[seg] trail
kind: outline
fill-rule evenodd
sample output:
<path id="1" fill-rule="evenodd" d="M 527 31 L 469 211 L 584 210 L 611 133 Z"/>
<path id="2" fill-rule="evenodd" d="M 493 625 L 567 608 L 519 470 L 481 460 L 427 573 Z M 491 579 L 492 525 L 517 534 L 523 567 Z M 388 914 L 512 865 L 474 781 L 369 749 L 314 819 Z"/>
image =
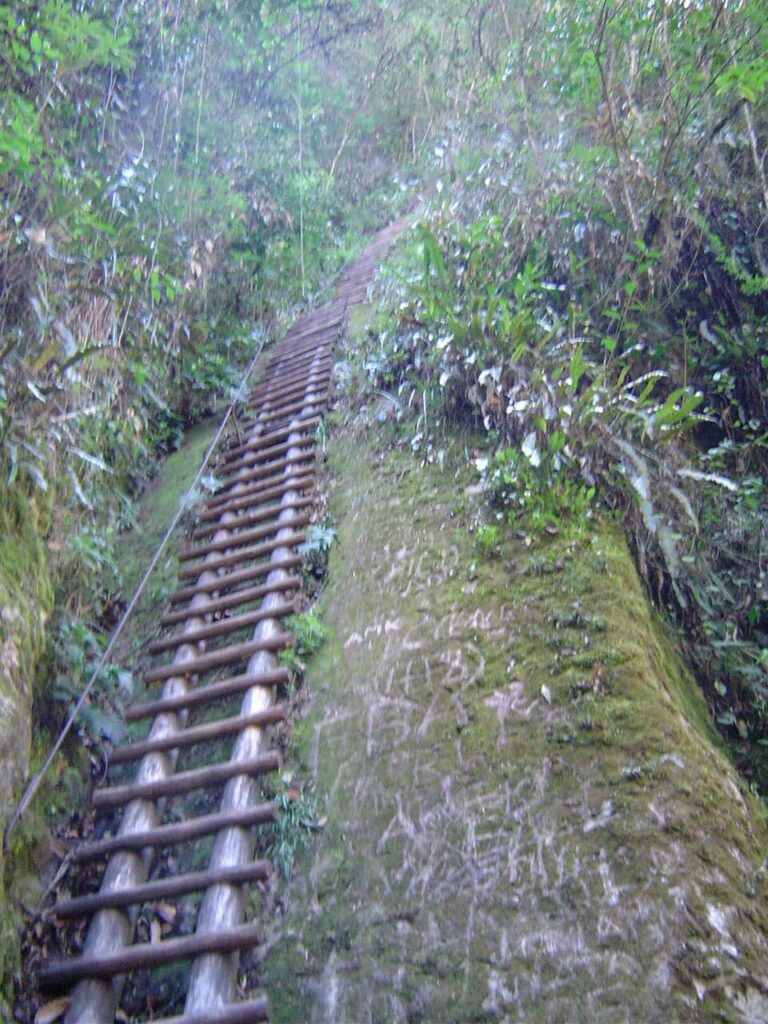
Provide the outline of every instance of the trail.
<path id="1" fill-rule="evenodd" d="M 282 620 L 294 611 L 302 558 L 298 551 L 312 517 L 318 427 L 327 404 L 335 347 L 345 329 L 348 309 L 364 299 L 378 263 L 399 229 L 397 225 L 381 232 L 339 278 L 334 299 L 295 322 L 275 350 L 241 410 L 243 419 L 221 453 L 216 473 L 223 481 L 214 496 L 197 507 L 193 543 L 181 551 L 180 583 L 159 623 L 164 633 L 148 647 L 159 663 L 144 673 L 143 684 L 153 695 L 127 709 L 128 722 L 151 720 L 148 738 L 116 749 L 111 758 L 112 771 L 138 764 L 127 781 L 112 782 L 95 790 L 93 804 L 98 816 L 95 834 L 72 851 L 75 862 L 106 861 L 98 893 L 59 902 L 53 910 L 59 918 L 90 917 L 81 955 L 43 964 L 37 976 L 42 989 L 71 990 L 66 1024 L 91 1024 L 114 1021 L 126 974 L 191 959 L 184 1013 L 163 1024 L 211 1024 L 266 1020 L 268 1002 L 261 996 L 237 1003 L 235 952 L 258 944 L 262 925 L 246 922 L 247 884 L 266 878 L 270 865 L 254 858 L 255 828 L 275 820 L 274 806 L 261 798 L 260 778 L 279 767 L 279 756 L 270 747 L 271 727 L 285 718 L 286 708 L 276 694 L 290 679 L 276 656 L 292 642 Z M 193 934 L 133 944 L 137 907 L 150 901 L 167 901 L 192 892 L 203 892 Z M 182 812 L 174 801 L 191 793 L 220 795 L 217 809 L 201 814 Z M 208 852 L 202 841 L 213 840 L 205 870 L 176 870 L 164 876 L 157 868 L 169 863 L 192 864 Z M 177 862 L 168 850 L 183 843 Z"/>

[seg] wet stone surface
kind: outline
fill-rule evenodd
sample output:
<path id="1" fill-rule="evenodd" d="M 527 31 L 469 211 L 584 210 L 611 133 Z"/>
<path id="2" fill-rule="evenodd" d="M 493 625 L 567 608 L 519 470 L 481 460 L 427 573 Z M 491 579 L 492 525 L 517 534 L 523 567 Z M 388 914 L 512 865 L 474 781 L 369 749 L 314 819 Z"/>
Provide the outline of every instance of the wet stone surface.
<path id="1" fill-rule="evenodd" d="M 310 713 L 295 729 L 295 747 L 327 799 L 328 825 L 296 869 L 263 974 L 275 1020 L 288 1022 L 577 1021 L 761 1020 L 768 1014 L 765 878 L 758 868 L 765 849 L 765 827 L 706 725 L 706 711 L 650 614 L 616 525 L 600 521 L 574 546 L 555 540 L 527 545 L 510 530 L 494 558 L 479 553 L 468 530 L 470 477 L 423 467 L 401 452 L 370 452 L 359 438 L 342 440 L 334 446 L 332 509 L 339 531 L 321 611 L 333 638 L 310 667 Z"/>

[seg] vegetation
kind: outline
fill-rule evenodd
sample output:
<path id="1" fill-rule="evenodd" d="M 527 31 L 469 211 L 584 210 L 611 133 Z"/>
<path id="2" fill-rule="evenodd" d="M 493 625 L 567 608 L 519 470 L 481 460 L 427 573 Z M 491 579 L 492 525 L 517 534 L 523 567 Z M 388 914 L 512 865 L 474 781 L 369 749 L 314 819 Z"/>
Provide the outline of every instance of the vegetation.
<path id="1" fill-rule="evenodd" d="M 439 449 L 438 427 L 447 418 L 474 417 L 485 426 L 491 452 L 477 461 L 493 495 L 513 520 L 551 531 L 579 532 L 597 499 L 621 511 L 651 598 L 677 621 L 712 708 L 744 771 L 764 794 L 767 784 L 766 583 L 761 554 L 765 543 L 767 407 L 765 161 L 766 18 L 758 4 L 609 4 L 587 0 L 573 5 L 539 2 L 499 22 L 472 115 L 459 120 L 432 151 L 433 195 L 425 221 L 412 238 L 389 284 L 388 305 L 397 312 L 372 336 L 360 362 L 369 384 L 400 410 L 418 410 L 413 445 L 432 461 Z"/>

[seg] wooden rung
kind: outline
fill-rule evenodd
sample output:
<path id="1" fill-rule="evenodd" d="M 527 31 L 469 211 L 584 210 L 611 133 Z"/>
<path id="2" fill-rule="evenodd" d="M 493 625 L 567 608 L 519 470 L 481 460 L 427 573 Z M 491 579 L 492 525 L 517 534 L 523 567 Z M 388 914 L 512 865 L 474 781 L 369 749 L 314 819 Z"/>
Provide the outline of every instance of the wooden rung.
<path id="1" fill-rule="evenodd" d="M 309 360 L 309 367 L 303 367 L 295 373 L 291 372 L 288 376 L 277 382 L 270 380 L 267 387 L 255 386 L 246 399 L 253 404 L 288 398 L 292 393 L 296 392 L 300 394 L 311 387 L 315 389 L 326 386 L 333 376 L 333 368 L 331 359 Z"/>
<path id="2" fill-rule="evenodd" d="M 249 715 L 239 715 L 205 723 L 124 746 L 113 750 L 110 757 L 110 765 L 120 764 L 139 759 L 150 753 L 182 748 L 230 735 L 237 734 L 251 727 L 263 728 L 286 719 L 288 705 L 278 704 L 266 710 Z"/>
<path id="3" fill-rule="evenodd" d="M 251 924 L 216 932 L 198 934 L 127 947 L 116 952 L 99 957 L 84 956 L 67 960 L 54 961 L 38 970 L 38 980 L 42 988 L 57 988 L 64 985 L 70 986 L 83 979 L 108 979 L 114 976 L 144 969 L 150 969 L 209 953 L 222 953 L 255 946 L 261 941 L 264 926 Z"/>
<path id="4" fill-rule="evenodd" d="M 285 400 L 292 394 L 301 394 L 310 386 L 316 389 L 321 386 L 327 385 L 333 374 L 332 366 L 328 365 L 313 368 L 307 373 L 303 371 L 282 381 L 277 389 L 273 383 L 268 386 L 258 385 L 248 394 L 247 401 L 254 404 L 268 402 L 272 403 L 279 398 Z"/>
<path id="5" fill-rule="evenodd" d="M 271 687 L 288 684 L 290 677 L 289 670 L 280 668 L 271 672 L 239 675 L 193 689 L 185 693 L 146 702 L 138 703 L 127 708 L 125 714 L 126 721 L 136 721 L 163 713 L 179 711 L 242 693 L 253 687 L 260 686 Z"/>
<path id="6" fill-rule="evenodd" d="M 330 380 L 333 374 L 332 368 L 312 369 L 309 374 L 298 374 L 295 380 L 289 380 L 283 383 L 278 390 L 258 384 L 246 397 L 249 402 L 256 403 L 261 401 L 272 402 L 279 397 L 284 399 L 293 394 L 303 393 L 309 385 L 316 388 L 321 385 L 326 385 Z"/>
<path id="7" fill-rule="evenodd" d="M 73 850 L 73 858 L 82 861 L 101 857 L 119 850 L 131 850 L 136 851 L 151 847 L 168 846 L 197 839 L 225 829 L 237 827 L 246 828 L 275 821 L 276 814 L 273 803 L 265 803 L 244 810 L 221 812 L 196 817 L 182 822 L 159 826 L 148 830 L 106 837 L 101 839 L 83 843 Z"/>
<path id="8" fill-rule="evenodd" d="M 269 877 L 271 871 L 269 861 L 259 860 L 243 864 L 166 877 L 124 889 L 105 891 L 61 901 L 52 908 L 53 916 L 62 919 L 85 917 L 107 908 L 114 909 L 147 903 L 157 900 L 173 899 L 186 894 L 199 891 L 218 884 L 238 885 L 263 880 Z"/>
<path id="9" fill-rule="evenodd" d="M 316 415 L 302 421 L 300 425 L 295 427 L 290 425 L 286 427 L 276 429 L 270 432 L 254 434 L 245 441 L 232 446 L 225 449 L 225 456 L 235 457 L 249 450 L 257 450 L 261 446 L 289 437 L 291 433 L 308 432 L 320 422 L 322 416 Z M 252 424 L 248 429 L 255 428 L 256 424 Z"/>
<path id="10" fill-rule="evenodd" d="M 285 404 L 292 400 L 296 400 L 310 391 L 317 392 L 327 391 L 333 374 L 332 368 L 328 365 L 310 367 L 308 371 L 304 370 L 283 380 L 279 387 L 275 387 L 265 390 L 255 390 L 247 396 L 246 401 L 247 406 L 254 410 L 253 415 L 258 417 L 258 410 L 263 412 L 270 411 L 278 402 Z"/>
<path id="11" fill-rule="evenodd" d="M 230 479 L 215 491 L 214 498 L 219 498 L 227 494 L 231 489 L 239 484 L 246 484 L 274 477 L 279 473 L 284 472 L 287 468 L 312 461 L 315 455 L 314 450 L 307 451 L 302 449 L 301 451 L 289 456 L 260 465 L 256 468 L 242 472 L 237 476 Z"/>
<path id="12" fill-rule="evenodd" d="M 227 537 L 182 549 L 179 555 L 179 561 L 187 561 L 197 558 L 201 558 L 215 551 L 223 551 L 239 546 L 243 546 L 270 536 L 285 528 L 309 525 L 310 515 L 305 513 L 282 521 L 276 520 L 253 529 L 249 530 L 230 531 Z M 225 524 L 221 529 L 227 529 L 230 524 Z"/>
<path id="13" fill-rule="evenodd" d="M 246 660 L 259 651 L 277 651 L 289 646 L 292 641 L 291 633 L 283 632 L 271 637 L 228 646 L 196 656 L 183 663 L 173 663 L 150 670 L 142 677 L 147 685 L 152 685 L 170 678 L 196 675 L 234 662 Z"/>
<path id="14" fill-rule="evenodd" d="M 291 491 L 300 491 L 305 490 L 313 485 L 316 475 L 314 467 L 298 476 L 287 476 L 276 483 L 264 482 L 245 489 L 232 496 L 224 502 L 220 500 L 215 505 L 210 503 L 203 505 L 198 517 L 204 521 L 219 519 L 226 512 L 235 512 L 243 508 L 247 508 L 271 498 L 279 498 Z"/>
<path id="15" fill-rule="evenodd" d="M 287 441 L 261 450 L 249 451 L 239 458 L 230 462 L 219 465 L 217 469 L 218 475 L 228 476 L 250 467 L 254 467 L 286 453 L 295 448 L 305 449 L 311 447 L 315 444 L 315 435 L 302 435 L 299 439 L 292 441 Z"/>
<path id="16" fill-rule="evenodd" d="M 344 323 L 343 314 L 335 313 L 331 319 L 310 324 L 300 330 L 296 330 L 296 325 L 293 325 L 294 329 L 284 336 L 280 344 L 280 348 L 291 346 L 303 340 L 327 331 L 331 332 L 341 327 Z"/>
<path id="17" fill-rule="evenodd" d="M 280 486 L 284 487 L 291 478 L 290 473 L 272 471 L 272 475 L 262 478 L 257 482 L 253 482 L 241 487 L 236 493 L 232 494 L 230 486 L 204 503 L 202 508 L 220 512 L 223 507 L 228 507 L 230 502 L 246 498 L 250 499 L 249 505 L 255 504 L 254 499 L 259 500 L 259 496 L 266 490 L 275 486 Z M 313 468 L 310 466 L 305 469 L 295 471 L 302 475 L 315 472 Z M 311 457 L 301 460 L 301 462 L 311 462 Z"/>
<path id="18" fill-rule="evenodd" d="M 216 1009 L 202 1011 L 169 1018 L 154 1019 L 153 1024 L 258 1024 L 269 1019 L 268 1001 L 265 996 L 248 1002 L 226 1005 Z"/>
<path id="19" fill-rule="evenodd" d="M 244 582 L 268 575 L 273 571 L 280 570 L 288 570 L 300 566 L 303 560 L 299 554 L 280 559 L 275 559 L 254 564 L 246 569 L 228 573 L 207 581 L 197 583 L 191 586 L 182 588 L 169 597 L 170 604 L 175 604 L 189 599 L 200 593 L 210 593 L 215 591 L 226 592 L 232 587 Z"/>
<path id="20" fill-rule="evenodd" d="M 266 413 L 259 418 L 260 422 L 266 424 L 283 419 L 303 410 L 308 403 L 314 406 L 321 405 L 324 400 L 320 398 L 314 399 L 313 397 L 309 402 L 299 401 L 287 404 L 280 408 Z M 246 402 L 246 408 L 253 408 L 253 406 Z"/>
<path id="21" fill-rule="evenodd" d="M 318 354 L 313 351 L 305 354 L 280 360 L 269 373 L 266 388 L 255 396 L 257 400 L 279 393 L 286 385 L 306 380 L 309 375 L 329 371 L 333 369 L 333 359 L 331 355 L 322 353 Z M 252 399 L 248 399 L 243 404 L 245 408 Z"/>
<path id="22" fill-rule="evenodd" d="M 243 514 L 225 523 L 209 523 L 194 530 L 191 534 L 193 541 L 207 536 L 211 536 L 221 529 L 236 531 L 253 525 L 277 519 L 284 510 L 297 510 L 307 508 L 313 504 L 313 498 L 308 496 L 303 498 L 268 505 Z"/>
<path id="23" fill-rule="evenodd" d="M 153 655 L 177 648 L 185 644 L 195 644 L 208 639 L 229 634 L 256 624 L 266 619 L 280 619 L 295 613 L 296 609 L 294 604 L 284 603 L 270 608 L 261 608 L 240 615 L 220 619 L 190 631 L 177 633 L 154 641 L 149 645 L 149 653 Z"/>
<path id="24" fill-rule="evenodd" d="M 184 622 L 194 615 L 203 614 L 214 614 L 244 605 L 253 602 L 271 594 L 277 594 L 300 588 L 301 584 L 299 577 L 294 576 L 277 583 L 271 583 L 244 589 L 216 599 L 211 599 L 203 608 L 197 609 L 185 608 L 164 614 L 160 620 L 160 625 L 164 627 Z"/>
<path id="25" fill-rule="evenodd" d="M 301 364 L 310 365 L 314 363 L 332 364 L 333 358 L 331 339 L 324 341 L 316 341 L 304 346 L 298 346 L 291 351 L 285 351 L 279 354 L 276 353 L 276 357 L 268 369 L 269 379 L 279 380 L 281 375 L 288 368 L 293 368 Z"/>
<path id="26" fill-rule="evenodd" d="M 212 572 L 245 562 L 262 558 L 281 548 L 291 549 L 296 547 L 306 540 L 306 533 L 300 531 L 291 533 L 289 537 L 275 539 L 250 546 L 246 546 L 193 565 L 185 566 L 179 569 L 177 574 L 179 579 L 197 579 L 205 572 Z M 284 524 L 282 529 L 289 530 L 292 525 L 290 521 Z"/>
<path id="27" fill-rule="evenodd" d="M 338 314 L 334 314 L 334 319 L 326 319 L 310 325 L 300 331 L 292 331 L 288 333 L 280 344 L 278 351 L 282 349 L 292 350 L 310 343 L 305 339 L 312 338 L 316 340 L 310 344 L 317 345 L 316 336 L 320 334 L 332 333 L 340 328 L 343 322 L 339 318 Z"/>
<path id="28" fill-rule="evenodd" d="M 166 777 L 143 782 L 107 787 L 95 790 L 92 801 L 95 808 L 100 811 L 113 809 L 135 800 L 157 800 L 178 795 L 202 788 L 222 785 L 236 776 L 257 776 L 278 770 L 280 763 L 279 755 L 274 750 L 263 755 L 243 761 L 231 761 L 176 773 Z"/>

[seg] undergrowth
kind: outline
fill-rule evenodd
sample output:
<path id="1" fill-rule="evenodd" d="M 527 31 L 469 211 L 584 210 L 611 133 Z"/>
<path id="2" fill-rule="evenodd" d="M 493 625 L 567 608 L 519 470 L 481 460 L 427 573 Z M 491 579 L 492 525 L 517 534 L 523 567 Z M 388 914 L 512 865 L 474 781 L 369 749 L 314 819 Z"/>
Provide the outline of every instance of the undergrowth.
<path id="1" fill-rule="evenodd" d="M 708 330 L 696 343 L 688 336 L 689 356 L 685 368 L 669 356 L 673 343 L 658 345 L 659 335 L 687 337 L 687 327 L 668 314 L 663 301 L 637 286 L 652 271 L 669 273 L 658 253 L 638 242 L 625 264 L 622 287 L 596 307 L 593 290 L 586 291 L 584 261 L 573 252 L 570 215 L 558 232 L 540 205 L 509 210 L 501 183 L 511 172 L 512 157 L 508 151 L 486 159 L 482 186 L 472 176 L 406 241 L 384 284 L 383 305 L 391 311 L 376 321 L 359 350 L 349 353 L 345 375 L 348 391 L 380 405 L 382 414 L 409 421 L 413 448 L 429 461 L 439 461 L 441 430 L 464 419 L 484 427 L 489 449 L 475 454 L 475 463 L 491 503 L 513 523 L 520 519 L 528 528 L 577 535 L 583 532 L 597 501 L 616 510 L 623 520 L 650 597 L 678 625 L 681 641 L 699 676 L 712 711 L 740 767 L 760 793 L 768 793 L 768 583 L 763 566 L 768 506 L 765 487 L 768 420 L 761 412 L 766 386 L 748 413 L 737 397 L 743 387 L 734 364 L 713 374 Z M 745 311 L 743 323 L 711 333 L 721 347 L 749 333 L 754 355 L 767 362 L 763 322 Z M 597 253 L 601 274 L 616 273 L 613 253 Z M 493 525 L 485 525 L 476 534 L 481 547 L 493 546 Z M 481 195 L 489 211 L 472 220 Z"/>

